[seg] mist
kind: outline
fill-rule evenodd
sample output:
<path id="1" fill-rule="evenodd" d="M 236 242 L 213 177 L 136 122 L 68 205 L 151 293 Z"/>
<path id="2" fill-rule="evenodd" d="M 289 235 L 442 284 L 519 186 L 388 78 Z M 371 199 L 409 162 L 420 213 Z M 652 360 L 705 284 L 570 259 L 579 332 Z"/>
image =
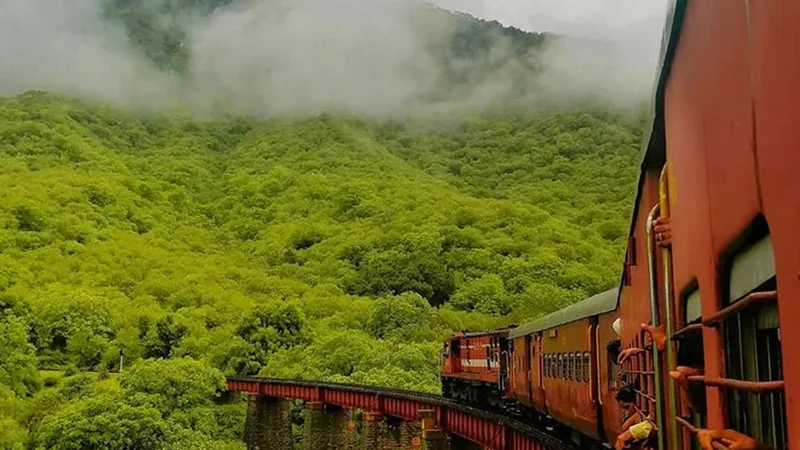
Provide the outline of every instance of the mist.
<path id="1" fill-rule="evenodd" d="M 110 26 L 101 21 L 99 3 L 95 0 L 72 0 L 68 2 L 55 2 L 48 0 L 0 0 L 0 95 L 11 95 L 30 89 L 51 91 L 94 98 L 121 104 L 161 106 L 171 88 L 168 77 L 160 73 L 131 48 L 122 30 Z"/>
<path id="2" fill-rule="evenodd" d="M 181 108 L 203 113 L 230 113 L 254 115 L 301 114 L 333 110 L 376 116 L 428 112 L 448 113 L 461 108 L 491 108 L 512 97 L 516 106 L 528 107 L 596 100 L 617 108 L 630 108 L 648 101 L 654 79 L 664 15 L 653 8 L 611 27 L 580 18 L 587 13 L 585 0 L 560 1 L 547 6 L 545 0 L 537 0 L 543 11 L 552 11 L 552 16 L 518 14 L 521 3 L 507 2 L 509 10 L 500 12 L 502 3 L 477 0 L 458 2 L 466 12 L 532 31 L 551 31 L 562 35 L 543 51 L 521 57 L 509 57 L 511 49 L 498 39 L 489 57 L 494 68 L 490 77 L 477 78 L 451 92 L 437 49 L 449 45 L 453 25 L 413 0 L 261 0 L 217 10 L 208 17 L 182 16 L 190 62 L 183 75 L 170 74 L 160 69 L 132 44 L 122 27 L 103 19 L 100 0 L 72 0 L 66 3 L 49 0 L 0 0 L 0 95 L 11 95 L 32 89 L 82 96 L 133 108 Z M 510 88 L 522 78 L 533 86 L 525 96 L 514 95 Z M 530 77 L 529 67 L 534 65 L 542 70 L 535 79 Z M 444 0 L 436 0 L 438 6 L 453 7 Z M 575 2 L 573 11 L 563 5 Z"/>

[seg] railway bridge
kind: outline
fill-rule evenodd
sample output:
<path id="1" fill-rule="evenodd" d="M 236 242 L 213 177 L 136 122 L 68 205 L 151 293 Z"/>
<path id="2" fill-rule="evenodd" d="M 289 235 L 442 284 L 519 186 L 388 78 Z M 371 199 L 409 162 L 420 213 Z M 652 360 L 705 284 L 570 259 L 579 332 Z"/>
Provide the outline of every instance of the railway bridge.
<path id="1" fill-rule="evenodd" d="M 303 447 L 310 450 L 413 450 L 418 449 L 441 450 L 474 450 L 481 449 L 504 450 L 573 450 L 572 446 L 538 429 L 506 415 L 463 405 L 436 395 L 378 387 L 289 380 L 232 377 L 227 380 L 229 392 L 248 394 L 247 429 L 245 439 L 249 450 L 293 450 L 291 407 L 293 401 L 305 402 Z"/>

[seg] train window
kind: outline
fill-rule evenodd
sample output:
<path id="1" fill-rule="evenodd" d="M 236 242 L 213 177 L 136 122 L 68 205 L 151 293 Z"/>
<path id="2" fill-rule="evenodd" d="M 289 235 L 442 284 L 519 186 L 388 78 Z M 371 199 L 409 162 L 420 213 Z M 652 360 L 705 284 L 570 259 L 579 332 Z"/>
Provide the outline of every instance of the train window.
<path id="1" fill-rule="evenodd" d="M 570 353 L 569 356 L 569 379 L 574 381 L 576 378 L 576 364 L 575 353 Z"/>
<path id="2" fill-rule="evenodd" d="M 565 377 L 568 381 L 572 379 L 573 371 L 571 353 L 565 353 L 566 374 Z"/>
<path id="3" fill-rule="evenodd" d="M 551 374 L 552 378 L 558 378 L 560 377 L 559 372 L 558 360 L 558 356 L 557 354 L 553 354 L 551 364 Z"/>
<path id="4" fill-rule="evenodd" d="M 582 382 L 583 366 L 583 362 L 580 353 L 576 353 L 574 357 L 576 362 L 575 365 L 575 381 L 580 382 Z"/>
<path id="5" fill-rule="evenodd" d="M 567 379 L 569 380 L 573 380 L 574 378 L 574 362 L 573 353 L 569 353 L 566 355 L 567 361 Z"/>
<path id="6" fill-rule="evenodd" d="M 588 352 L 584 352 L 583 357 L 583 380 L 586 384 L 590 382 L 590 353 Z"/>
<path id="7" fill-rule="evenodd" d="M 551 377 L 550 363 L 551 359 L 549 354 L 544 356 L 544 369 L 546 379 Z"/>
<path id="8" fill-rule="evenodd" d="M 777 302 L 769 302 L 726 317 L 722 325 L 725 347 L 726 377 L 745 381 L 777 381 L 783 379 L 781 339 Z M 749 435 L 767 445 L 780 450 L 787 448 L 785 395 L 782 391 L 757 394 L 752 391 L 729 389 L 726 395 L 729 414 L 728 421 L 729 426 Z M 767 235 L 738 254 L 730 266 L 727 299 L 728 305 L 741 301 L 751 293 L 776 291 L 774 256 L 771 238 Z"/>
<path id="9" fill-rule="evenodd" d="M 557 366 L 557 378 L 559 378 L 563 379 L 565 374 L 564 361 L 564 357 L 563 353 L 559 353 L 558 355 Z"/>
<path id="10" fill-rule="evenodd" d="M 689 324 L 701 318 L 701 301 L 699 288 L 691 293 L 686 297 L 685 308 L 684 306 L 685 315 L 684 319 L 686 324 Z"/>

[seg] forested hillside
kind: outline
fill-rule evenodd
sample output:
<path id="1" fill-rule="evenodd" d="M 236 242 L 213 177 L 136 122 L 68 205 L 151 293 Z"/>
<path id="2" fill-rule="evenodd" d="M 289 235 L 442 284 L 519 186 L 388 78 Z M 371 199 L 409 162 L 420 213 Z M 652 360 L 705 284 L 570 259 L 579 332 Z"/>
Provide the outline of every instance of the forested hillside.
<path id="1" fill-rule="evenodd" d="M 415 2 L 369 2 L 205 0 L 98 0 L 100 11 L 63 9 L 37 29 L 64 38 L 84 58 L 59 60 L 68 69 L 55 91 L 78 92 L 107 103 L 32 90 L 0 101 L 0 450 L 169 449 L 214 450 L 243 449 L 244 404 L 217 402 L 226 375 L 301 378 L 381 385 L 431 392 L 439 391 L 438 360 L 442 340 L 456 330 L 484 330 L 530 320 L 616 285 L 628 220 L 642 125 L 638 118 L 610 113 L 602 106 L 565 108 L 576 101 L 515 102 L 539 98 L 540 53 L 554 37 L 522 31 Z M 80 66 L 98 60 L 111 66 L 110 57 L 132 71 Z M 46 16 L 32 2 L 23 17 Z M 364 27 L 352 28 L 354 11 Z"/>
<path id="2" fill-rule="evenodd" d="M 223 374 L 299 377 L 380 384 L 434 392 L 438 389 L 437 356 L 441 339 L 455 330 L 488 328 L 531 319 L 616 284 L 634 175 L 638 124 L 607 113 L 585 111 L 473 117 L 444 121 L 380 122 L 325 114 L 310 118 L 263 120 L 232 118 L 202 120 L 154 114 L 136 115 L 48 94 L 33 92 L 0 101 L 0 348 L 0 405 L 0 423 L 7 432 L 0 439 L 0 448 L 93 448 L 86 439 L 93 433 L 138 435 L 153 442 L 138 448 L 198 448 L 232 448 L 243 417 L 241 406 L 211 407 L 211 401 Z M 100 372 L 58 381 L 36 369 Z M 131 421 L 137 428 L 105 429 L 106 421 Z M 118 370 L 121 350 L 127 369 L 120 378 L 106 375 Z"/>

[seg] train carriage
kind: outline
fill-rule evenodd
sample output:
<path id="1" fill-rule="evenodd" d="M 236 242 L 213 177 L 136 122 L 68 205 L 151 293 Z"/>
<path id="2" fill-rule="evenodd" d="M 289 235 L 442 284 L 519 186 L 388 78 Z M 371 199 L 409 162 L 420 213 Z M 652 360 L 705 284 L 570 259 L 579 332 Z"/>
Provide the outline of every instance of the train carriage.
<path id="1" fill-rule="evenodd" d="M 735 429 L 740 439 L 752 438 L 772 449 L 800 448 L 800 353 L 786 350 L 800 343 L 800 327 L 786 326 L 800 315 L 800 142 L 793 136 L 800 127 L 800 39 L 800 0 L 673 0 L 670 4 L 657 83 L 618 293 L 603 293 L 507 333 L 509 367 L 493 372 L 490 362 L 483 371 L 487 381 L 493 376 L 507 399 L 533 411 L 533 415 L 551 417 L 588 447 L 614 440 L 621 431 L 614 372 L 618 369 L 638 394 L 638 409 L 656 423 L 655 447 L 672 450 L 696 448 L 698 430 Z M 604 345 L 616 337 L 610 323 L 620 317 L 622 347 L 640 350 L 619 368 L 611 360 Z M 695 373 L 679 385 L 669 375 L 680 367 Z M 450 357 L 444 367 L 460 372 L 459 358 Z M 656 332 L 645 332 L 640 324 L 656 327 Z M 652 333 L 667 339 L 654 343 Z"/>
<path id="2" fill-rule="evenodd" d="M 512 340 L 511 385 L 509 396 L 538 415 L 551 418 L 575 432 L 570 437 L 577 441 L 604 440 L 606 432 L 599 419 L 602 414 L 602 404 L 607 403 L 613 417 L 619 417 L 617 403 L 609 400 L 609 373 L 601 374 L 602 370 L 610 370 L 606 345 L 614 333 L 611 324 L 616 317 L 618 290 L 613 289 L 594 296 L 513 330 L 508 336 Z"/>
<path id="3" fill-rule="evenodd" d="M 454 333 L 452 337 L 445 341 L 442 356 L 441 372 L 442 392 L 445 397 L 458 399 L 473 404 L 500 407 L 506 395 L 507 387 L 508 336 L 510 328 L 486 332 L 469 333 L 465 332 Z"/>
<path id="4" fill-rule="evenodd" d="M 691 448 L 696 429 L 734 429 L 776 449 L 800 446 L 800 410 L 795 406 L 800 394 L 798 353 L 782 351 L 800 341 L 796 327 L 780 327 L 800 314 L 800 176 L 800 149 L 794 135 L 800 126 L 800 116 L 794 111 L 800 102 L 800 2 L 793 0 L 755 1 L 674 1 L 665 35 L 663 61 L 654 104 L 654 114 L 644 154 L 620 296 L 619 315 L 624 319 L 623 340 L 626 347 L 646 347 L 646 339 L 637 325 L 643 322 L 663 326 L 669 340 L 662 355 L 658 350 L 631 360 L 624 368 L 640 381 L 640 408 L 654 411 L 658 420 L 660 445 L 670 449 Z M 691 379 L 689 394 L 666 375 L 680 365 L 703 371 Z M 653 370 L 642 369 L 649 360 Z"/>

